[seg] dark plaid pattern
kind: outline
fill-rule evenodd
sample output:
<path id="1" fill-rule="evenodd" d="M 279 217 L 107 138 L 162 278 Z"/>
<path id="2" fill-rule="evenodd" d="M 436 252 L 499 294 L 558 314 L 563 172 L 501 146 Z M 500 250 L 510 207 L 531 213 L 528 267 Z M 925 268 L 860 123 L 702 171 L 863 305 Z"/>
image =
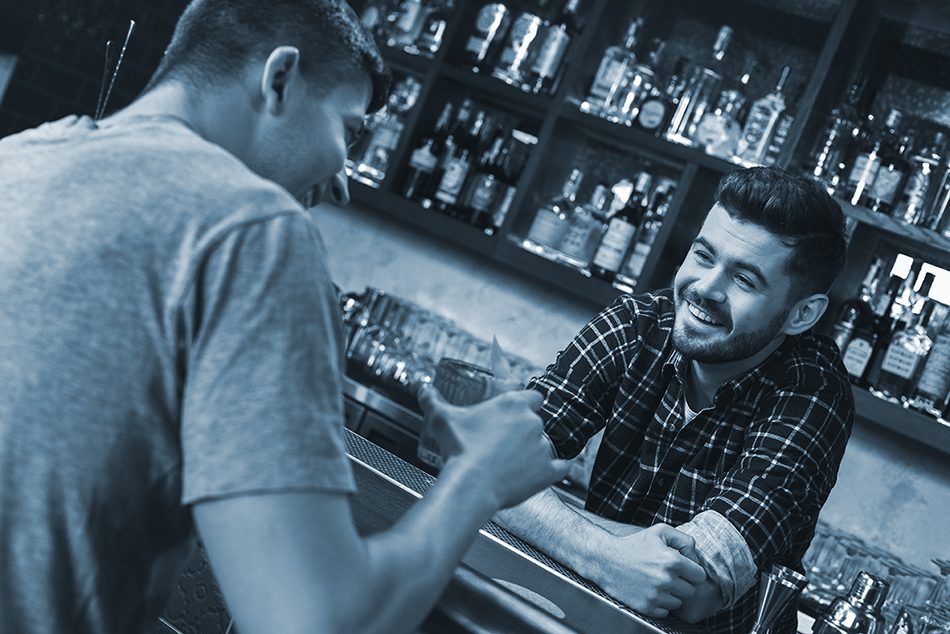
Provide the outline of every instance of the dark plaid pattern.
<path id="1" fill-rule="evenodd" d="M 811 540 L 818 515 L 836 479 L 837 472 L 852 426 L 854 410 L 853 394 L 838 349 L 829 338 L 809 333 L 788 337 L 764 363 L 718 389 L 712 406 L 699 413 L 688 426 L 683 424 L 684 380 L 690 362 L 671 346 L 671 332 L 674 321 L 673 293 L 668 289 L 652 294 L 624 295 L 593 319 L 530 387 L 546 396 L 542 411 L 546 430 L 561 457 L 575 457 L 595 433 L 606 426 L 604 438 L 595 460 L 586 508 L 604 517 L 643 526 L 661 522 L 678 527 L 703 510 L 714 510 L 729 520 L 745 538 L 759 571 L 778 563 L 802 571 L 801 560 Z M 752 588 L 732 606 L 702 624 L 710 632 L 750 632 L 754 616 L 758 589 Z M 790 609 L 773 633 L 795 632 L 795 611 Z"/>

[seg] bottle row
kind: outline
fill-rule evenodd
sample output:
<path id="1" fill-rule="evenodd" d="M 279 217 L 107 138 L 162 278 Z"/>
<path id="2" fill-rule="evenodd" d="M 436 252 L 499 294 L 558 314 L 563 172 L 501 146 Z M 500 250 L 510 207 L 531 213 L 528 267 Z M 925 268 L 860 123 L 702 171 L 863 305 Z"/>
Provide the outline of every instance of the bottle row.
<path id="1" fill-rule="evenodd" d="M 851 88 L 845 102 L 833 109 L 810 155 L 808 174 L 826 186 L 829 192 L 877 212 L 888 214 L 903 223 L 928 228 L 950 237 L 950 164 L 947 160 L 947 135 L 933 122 L 914 120 L 914 127 L 902 125 L 905 118 L 900 110 L 890 109 L 883 120 L 873 112 L 860 117 L 857 106 L 866 80 L 859 80 Z"/>
<path id="2" fill-rule="evenodd" d="M 453 7 L 453 2 L 449 0 L 371 0 L 366 2 L 360 15 L 360 22 L 375 37 L 378 42 L 388 47 L 400 49 L 409 54 L 431 57 L 441 48 L 447 23 L 447 14 Z"/>
<path id="3" fill-rule="evenodd" d="M 680 56 L 665 83 L 659 80 L 657 70 L 667 42 L 653 38 L 646 48 L 641 41 L 644 19 L 637 17 L 629 25 L 622 44 L 611 46 L 605 50 L 590 85 L 587 97 L 578 103 L 580 110 L 617 123 L 641 129 L 673 143 L 700 148 L 708 154 L 743 165 L 774 164 L 794 119 L 786 113 L 785 89 L 790 73 L 789 67 L 783 68 L 772 92 L 750 102 L 749 82 L 757 62 L 754 56 L 747 54 L 738 77 L 729 76 L 724 63 L 733 35 L 733 28 L 721 26 L 707 60 L 694 60 Z"/>
<path id="4" fill-rule="evenodd" d="M 403 196 L 420 204 L 423 208 L 437 210 L 481 229 L 490 236 L 501 226 L 510 209 L 517 190 L 517 182 L 538 138 L 516 127 L 518 123 L 509 115 L 479 104 L 470 98 L 465 98 L 460 103 L 448 102 L 444 105 L 432 129 L 420 138 L 413 151 L 399 191 Z"/>
<path id="5" fill-rule="evenodd" d="M 947 306 L 929 297 L 936 276 L 931 271 L 919 276 L 924 262 L 916 259 L 906 277 L 892 274 L 894 268 L 881 258 L 875 258 L 869 267 L 857 296 L 842 305 L 831 335 L 843 353 L 844 364 L 854 384 L 867 388 L 879 397 L 936 417 L 948 418 L 950 414 L 950 315 Z"/>
<path id="6" fill-rule="evenodd" d="M 576 268 L 583 273 L 611 283 L 622 290 L 631 291 L 640 275 L 670 205 L 676 184 L 675 179 L 656 176 L 645 171 L 638 173 L 633 180 L 624 179 L 612 187 L 602 183 L 596 185 L 589 201 L 583 204 L 577 200 L 584 177 L 582 170 L 574 169 L 556 197 L 537 210 L 529 229 L 521 244 L 526 250 Z"/>

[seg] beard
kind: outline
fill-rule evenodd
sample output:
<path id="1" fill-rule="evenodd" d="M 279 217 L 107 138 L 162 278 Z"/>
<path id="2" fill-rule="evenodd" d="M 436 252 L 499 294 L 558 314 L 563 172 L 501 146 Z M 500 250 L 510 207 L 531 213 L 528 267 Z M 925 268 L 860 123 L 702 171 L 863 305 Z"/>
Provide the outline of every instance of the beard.
<path id="1" fill-rule="evenodd" d="M 672 343 L 674 348 L 685 356 L 698 362 L 711 364 L 735 362 L 748 358 L 759 352 L 780 335 L 787 316 L 787 307 L 784 307 L 769 318 L 764 325 L 751 331 L 735 334 L 708 335 L 699 333 L 678 316 L 681 310 L 686 310 L 686 300 L 710 315 L 717 321 L 728 327 L 730 321 L 728 316 L 723 314 L 723 310 L 711 307 L 695 294 L 692 290 L 687 288 L 678 294 L 676 302 L 676 317 L 672 333 Z"/>

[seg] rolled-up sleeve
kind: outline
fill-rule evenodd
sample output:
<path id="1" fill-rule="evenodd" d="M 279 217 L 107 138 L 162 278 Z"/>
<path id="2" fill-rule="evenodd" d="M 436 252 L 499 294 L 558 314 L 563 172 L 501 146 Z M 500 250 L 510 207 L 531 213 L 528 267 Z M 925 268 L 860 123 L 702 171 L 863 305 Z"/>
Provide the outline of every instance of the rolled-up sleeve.
<path id="1" fill-rule="evenodd" d="M 724 517 L 717 512 L 712 510 L 699 513 L 689 522 L 677 527 L 681 531 L 691 536 L 694 540 L 700 562 L 710 579 L 719 587 L 725 608 L 731 607 L 754 585 L 757 575 L 756 563 L 745 540 L 735 527 Z"/>

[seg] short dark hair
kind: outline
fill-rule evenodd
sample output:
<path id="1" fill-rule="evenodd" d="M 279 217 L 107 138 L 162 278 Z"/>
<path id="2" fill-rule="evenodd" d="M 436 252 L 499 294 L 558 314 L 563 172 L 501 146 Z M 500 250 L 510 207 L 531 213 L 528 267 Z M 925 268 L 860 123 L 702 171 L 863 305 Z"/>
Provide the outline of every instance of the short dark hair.
<path id="1" fill-rule="evenodd" d="M 372 38 L 362 26 L 352 8 L 343 0 L 193 0 L 180 17 L 169 45 L 146 90 L 171 77 L 185 80 L 199 87 L 237 77 L 251 60 L 262 59 L 278 46 L 289 45 L 300 49 L 300 70 L 306 77 L 319 80 L 316 84 L 329 88 L 352 80 L 355 72 L 366 71 L 372 84 L 372 94 L 368 112 L 374 112 L 386 104 L 391 76 Z"/>
<path id="2" fill-rule="evenodd" d="M 820 186 L 811 180 L 775 167 L 755 167 L 731 172 L 721 180 L 715 199 L 733 218 L 756 224 L 781 237 L 783 244 L 793 249 L 785 268 L 792 279 L 792 291 L 799 299 L 813 293 L 827 292 L 845 265 L 847 245 L 844 215 L 839 204 Z"/>

